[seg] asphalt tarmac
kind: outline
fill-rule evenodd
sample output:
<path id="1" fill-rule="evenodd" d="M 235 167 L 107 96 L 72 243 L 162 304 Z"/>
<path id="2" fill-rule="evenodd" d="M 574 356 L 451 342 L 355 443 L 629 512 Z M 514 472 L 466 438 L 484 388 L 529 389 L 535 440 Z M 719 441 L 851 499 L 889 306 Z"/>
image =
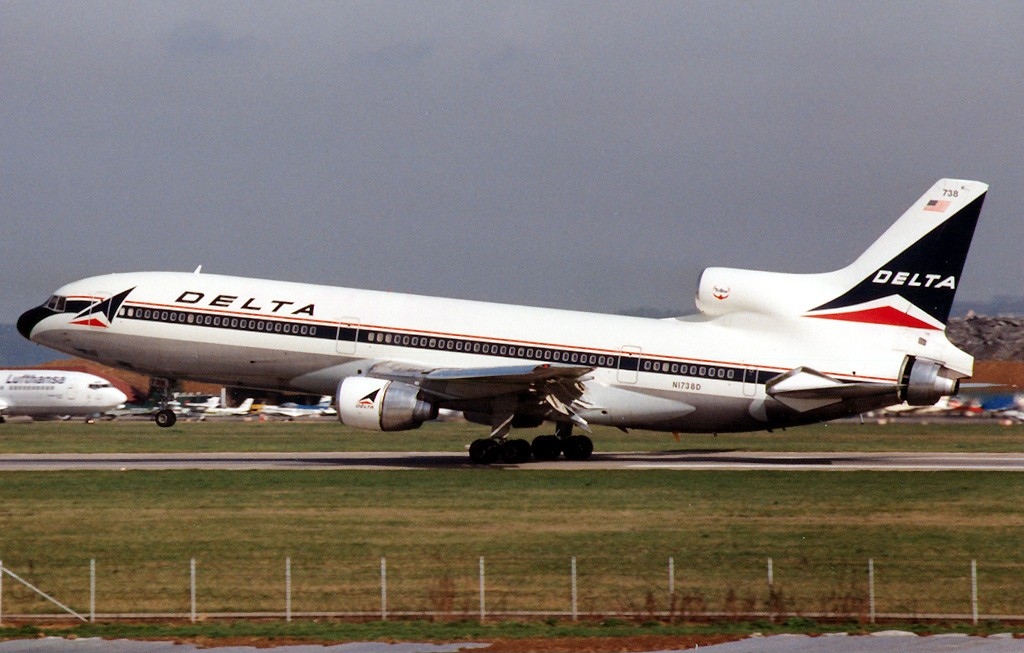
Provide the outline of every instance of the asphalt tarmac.
<path id="1" fill-rule="evenodd" d="M 875 453 L 805 453 L 717 451 L 669 451 L 596 453 L 587 461 L 532 462 L 519 465 L 492 465 L 496 469 L 579 470 L 651 469 L 692 470 L 883 471 L 1024 471 L 1024 454 L 990 453 L 915 453 L 897 452 Z M 308 452 L 304 453 L 228 453 L 4 454 L 0 455 L 0 471 L 133 470 L 204 469 L 211 470 L 309 470 L 314 469 L 347 470 L 445 469 L 475 467 L 463 452 Z"/>

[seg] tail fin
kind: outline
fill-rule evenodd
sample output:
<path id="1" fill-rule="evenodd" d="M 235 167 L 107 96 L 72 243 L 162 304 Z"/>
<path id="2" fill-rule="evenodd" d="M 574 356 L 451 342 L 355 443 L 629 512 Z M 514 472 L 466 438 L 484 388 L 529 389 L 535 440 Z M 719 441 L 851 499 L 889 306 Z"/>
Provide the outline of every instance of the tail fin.
<path id="1" fill-rule="evenodd" d="M 944 179 L 936 183 L 851 265 L 833 272 L 816 274 L 795 274 L 724 268 L 706 268 L 699 281 L 696 303 L 699 312 L 709 317 L 740 313 L 793 317 L 799 316 L 904 327 L 943 330 L 948 317 L 988 186 L 982 182 Z"/>
<path id="2" fill-rule="evenodd" d="M 942 329 L 947 322 L 988 186 L 976 181 L 943 179 L 936 183 L 851 265 L 830 275 L 837 284 L 844 284 L 846 289 L 840 295 L 809 310 L 806 315 L 823 318 L 923 328 Z"/>

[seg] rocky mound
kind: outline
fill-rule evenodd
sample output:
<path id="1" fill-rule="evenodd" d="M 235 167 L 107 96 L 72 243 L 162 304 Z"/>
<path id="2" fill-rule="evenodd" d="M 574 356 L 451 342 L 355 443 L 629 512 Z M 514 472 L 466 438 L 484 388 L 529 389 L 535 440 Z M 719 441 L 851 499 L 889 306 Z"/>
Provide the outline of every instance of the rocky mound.
<path id="1" fill-rule="evenodd" d="M 1024 317 L 989 317 L 970 313 L 964 318 L 955 318 L 950 320 L 947 326 L 947 336 L 953 343 L 979 360 L 992 361 L 1024 361 Z"/>

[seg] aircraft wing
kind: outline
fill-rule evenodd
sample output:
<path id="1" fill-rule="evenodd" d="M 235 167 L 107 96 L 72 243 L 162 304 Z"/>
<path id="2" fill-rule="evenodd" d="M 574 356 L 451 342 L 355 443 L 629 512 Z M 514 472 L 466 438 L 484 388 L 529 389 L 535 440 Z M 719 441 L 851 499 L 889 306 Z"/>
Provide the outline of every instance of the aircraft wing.
<path id="1" fill-rule="evenodd" d="M 369 376 L 402 382 L 419 387 L 425 393 L 441 401 L 458 402 L 494 400 L 494 412 L 507 415 L 509 420 L 519 411 L 544 411 L 551 409 L 567 417 L 582 427 L 587 428 L 586 422 L 576 414 L 573 404 L 583 395 L 584 389 L 582 382 L 587 374 L 593 371 L 593 367 L 552 364 L 533 364 L 472 368 L 438 368 L 430 369 L 393 362 L 384 362 L 372 366 L 368 371 Z"/>
<path id="2" fill-rule="evenodd" d="M 439 368 L 431 369 L 388 362 L 375 364 L 368 371 L 369 376 L 403 382 L 420 387 L 426 393 L 441 399 L 458 400 L 487 398 L 527 391 L 535 391 L 556 386 L 574 388 L 583 377 L 592 371 L 591 367 L 548 364 L 531 364 L 474 368 Z M 582 385 L 578 390 L 577 396 L 582 395 Z"/>
<path id="3" fill-rule="evenodd" d="M 892 394 L 895 403 L 897 399 L 897 390 L 895 385 L 879 383 L 863 382 L 847 383 L 807 367 L 800 366 L 766 382 L 766 391 L 768 395 L 793 408 L 802 412 L 850 399 L 881 396 Z"/>

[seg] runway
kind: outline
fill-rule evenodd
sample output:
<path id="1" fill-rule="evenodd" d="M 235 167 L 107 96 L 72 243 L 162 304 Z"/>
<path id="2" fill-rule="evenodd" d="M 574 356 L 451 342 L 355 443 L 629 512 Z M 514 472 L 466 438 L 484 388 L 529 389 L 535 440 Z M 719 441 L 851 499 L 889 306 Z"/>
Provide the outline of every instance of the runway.
<path id="1" fill-rule="evenodd" d="M 438 469 L 545 470 L 714 470 L 731 471 L 754 470 L 790 471 L 995 471 L 1024 472 L 1024 454 L 1006 453 L 910 453 L 906 452 L 852 453 L 813 452 L 809 453 L 684 450 L 680 451 L 595 453 L 588 461 L 533 462 L 517 465 L 493 465 L 487 468 L 471 464 L 465 452 L 314 452 L 292 453 L 124 453 L 100 454 L 0 454 L 0 471 L 135 470 L 414 470 Z"/>

